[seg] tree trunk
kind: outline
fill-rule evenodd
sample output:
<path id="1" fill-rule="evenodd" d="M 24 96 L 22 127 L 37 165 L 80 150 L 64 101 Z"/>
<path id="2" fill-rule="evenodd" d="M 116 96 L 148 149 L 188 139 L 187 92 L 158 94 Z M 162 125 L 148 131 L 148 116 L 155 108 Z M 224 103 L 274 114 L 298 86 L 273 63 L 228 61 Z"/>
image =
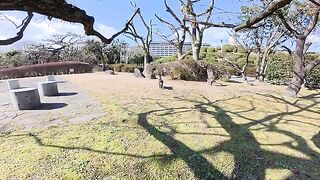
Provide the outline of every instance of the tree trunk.
<path id="1" fill-rule="evenodd" d="M 302 36 L 301 36 L 297 38 L 296 42 L 296 46 L 294 55 L 294 59 L 293 76 L 289 85 L 285 93 L 285 95 L 292 97 L 296 97 L 300 90 L 302 85 L 303 85 L 306 73 L 305 70 L 303 63 L 304 55 L 304 50 L 306 39 L 306 37 Z"/>
<path id="2" fill-rule="evenodd" d="M 192 52 L 193 58 L 194 61 L 198 61 L 199 59 L 200 49 L 199 44 L 193 43 L 192 44 L 192 50 L 193 54 Z"/>
<path id="3" fill-rule="evenodd" d="M 154 70 L 155 70 L 153 66 L 149 63 L 152 61 L 152 57 L 148 54 L 144 56 L 144 69 L 143 73 L 146 78 L 151 79 L 155 79 Z"/>
<path id="4" fill-rule="evenodd" d="M 261 59 L 261 53 L 259 49 L 259 52 L 257 54 L 257 58 L 256 62 L 257 60 L 256 64 L 257 62 L 256 67 L 256 80 L 258 80 L 260 76 L 260 72 L 261 62 L 262 57 Z"/>
<path id="5" fill-rule="evenodd" d="M 267 61 L 270 53 L 270 49 L 266 49 L 263 54 L 260 67 L 259 74 L 259 80 L 262 82 L 264 82 L 266 69 L 267 65 Z"/>
<path id="6" fill-rule="evenodd" d="M 106 71 L 106 65 L 105 61 L 102 61 L 102 71 Z"/>
<path id="7" fill-rule="evenodd" d="M 247 81 L 246 69 L 248 65 L 249 61 L 249 57 L 251 53 L 252 52 L 247 52 L 246 58 L 246 62 L 244 66 L 243 66 L 241 71 L 242 77 L 244 81 Z"/>
<path id="8" fill-rule="evenodd" d="M 183 47 L 179 47 L 177 50 L 177 55 L 178 61 L 183 60 L 184 57 L 183 52 Z"/>

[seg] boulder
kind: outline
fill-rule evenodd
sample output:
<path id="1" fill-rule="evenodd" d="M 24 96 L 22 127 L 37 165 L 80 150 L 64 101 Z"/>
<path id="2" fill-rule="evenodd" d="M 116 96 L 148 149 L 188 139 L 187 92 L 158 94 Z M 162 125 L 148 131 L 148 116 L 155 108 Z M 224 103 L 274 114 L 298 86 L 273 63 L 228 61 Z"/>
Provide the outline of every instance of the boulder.
<path id="1" fill-rule="evenodd" d="M 147 64 L 143 73 L 146 78 L 149 79 L 156 79 L 155 73 L 156 67 L 155 69 L 155 65 L 149 64 Z"/>
<path id="2" fill-rule="evenodd" d="M 142 73 L 140 69 L 136 68 L 134 70 L 134 75 L 133 73 L 134 77 L 141 78 L 145 78 L 145 77 Z"/>
<path id="3" fill-rule="evenodd" d="M 106 69 L 105 74 L 110 75 L 115 75 L 114 71 L 112 70 L 107 70 Z"/>

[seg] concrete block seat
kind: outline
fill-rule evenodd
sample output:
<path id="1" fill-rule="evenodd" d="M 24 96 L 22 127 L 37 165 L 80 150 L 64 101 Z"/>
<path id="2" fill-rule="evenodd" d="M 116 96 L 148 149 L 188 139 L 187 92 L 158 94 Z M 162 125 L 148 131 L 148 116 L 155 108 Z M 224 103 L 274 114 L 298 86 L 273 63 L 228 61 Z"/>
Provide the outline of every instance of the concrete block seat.
<path id="1" fill-rule="evenodd" d="M 22 88 L 20 86 L 19 80 L 15 79 L 11 79 L 13 80 L 7 80 L 8 89 L 11 90 L 18 89 Z"/>
<path id="2" fill-rule="evenodd" d="M 55 79 L 54 75 L 48 75 L 47 77 L 46 75 L 46 80 L 49 81 L 55 81 Z"/>
<path id="3" fill-rule="evenodd" d="M 54 81 L 57 83 L 65 83 L 65 81 L 60 81 L 56 80 L 54 75 L 47 75 L 46 77 L 46 81 L 50 82 L 49 81 L 51 82 Z"/>
<path id="4" fill-rule="evenodd" d="M 38 87 L 40 95 L 45 96 L 55 96 L 59 95 L 57 83 L 59 82 L 55 81 L 47 81 L 45 82 L 40 82 L 38 83 Z"/>
<path id="5" fill-rule="evenodd" d="M 37 88 L 22 88 L 24 89 L 20 89 L 10 90 L 10 94 L 12 102 L 15 108 L 19 110 L 30 110 L 39 108 L 41 105 L 41 103 L 38 90 Z"/>

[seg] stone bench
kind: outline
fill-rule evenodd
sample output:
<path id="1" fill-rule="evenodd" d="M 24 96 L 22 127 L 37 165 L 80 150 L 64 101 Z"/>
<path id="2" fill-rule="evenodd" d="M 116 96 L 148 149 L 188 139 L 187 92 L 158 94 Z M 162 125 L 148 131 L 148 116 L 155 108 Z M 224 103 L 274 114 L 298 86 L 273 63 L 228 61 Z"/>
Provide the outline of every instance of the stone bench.
<path id="1" fill-rule="evenodd" d="M 46 75 L 46 80 L 49 81 L 55 81 L 55 79 L 54 75 L 48 75 L 47 77 Z"/>
<path id="2" fill-rule="evenodd" d="M 49 81 L 45 82 L 40 82 L 38 83 L 38 87 L 40 95 L 45 96 L 55 96 L 59 95 L 58 90 L 57 81 Z"/>
<path id="3" fill-rule="evenodd" d="M 30 110 L 39 108 L 41 105 L 41 103 L 38 90 L 37 88 L 24 88 L 22 89 L 10 90 L 10 94 L 12 102 L 15 108 L 19 110 Z"/>
<path id="4" fill-rule="evenodd" d="M 9 88 L 9 90 L 20 89 L 20 85 L 19 80 L 15 79 L 11 79 L 13 80 L 7 80 L 8 90 Z"/>

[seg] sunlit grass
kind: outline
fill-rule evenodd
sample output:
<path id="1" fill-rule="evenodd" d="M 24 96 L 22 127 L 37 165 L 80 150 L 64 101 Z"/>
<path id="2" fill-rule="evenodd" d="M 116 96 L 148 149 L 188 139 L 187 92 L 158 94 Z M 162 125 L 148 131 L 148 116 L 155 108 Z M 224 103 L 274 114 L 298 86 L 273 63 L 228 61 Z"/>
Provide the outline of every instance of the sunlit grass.
<path id="1" fill-rule="evenodd" d="M 319 92 L 303 90 L 303 95 L 313 95 L 308 98 L 289 99 L 282 97 L 277 93 L 262 93 L 247 92 L 240 94 L 231 92 L 245 91 L 242 85 L 227 84 L 226 89 L 216 89 L 209 86 L 199 87 L 198 83 L 167 82 L 174 86 L 174 91 L 163 91 L 153 88 L 154 81 L 138 80 L 127 75 L 112 76 L 106 76 L 102 74 L 89 74 L 91 75 L 71 76 L 67 79 L 78 85 L 87 84 L 82 88 L 103 105 L 107 115 L 99 120 L 85 124 L 57 127 L 39 131 L 22 132 L 18 131 L 0 136 L 0 179 L 13 178 L 23 179 L 28 178 L 45 178 L 83 179 L 107 177 L 111 179 L 211 179 L 237 178 L 242 179 L 284 179 L 288 178 L 313 179 L 320 179 L 320 149 L 318 136 L 320 128 L 319 102 L 320 98 Z"/>

